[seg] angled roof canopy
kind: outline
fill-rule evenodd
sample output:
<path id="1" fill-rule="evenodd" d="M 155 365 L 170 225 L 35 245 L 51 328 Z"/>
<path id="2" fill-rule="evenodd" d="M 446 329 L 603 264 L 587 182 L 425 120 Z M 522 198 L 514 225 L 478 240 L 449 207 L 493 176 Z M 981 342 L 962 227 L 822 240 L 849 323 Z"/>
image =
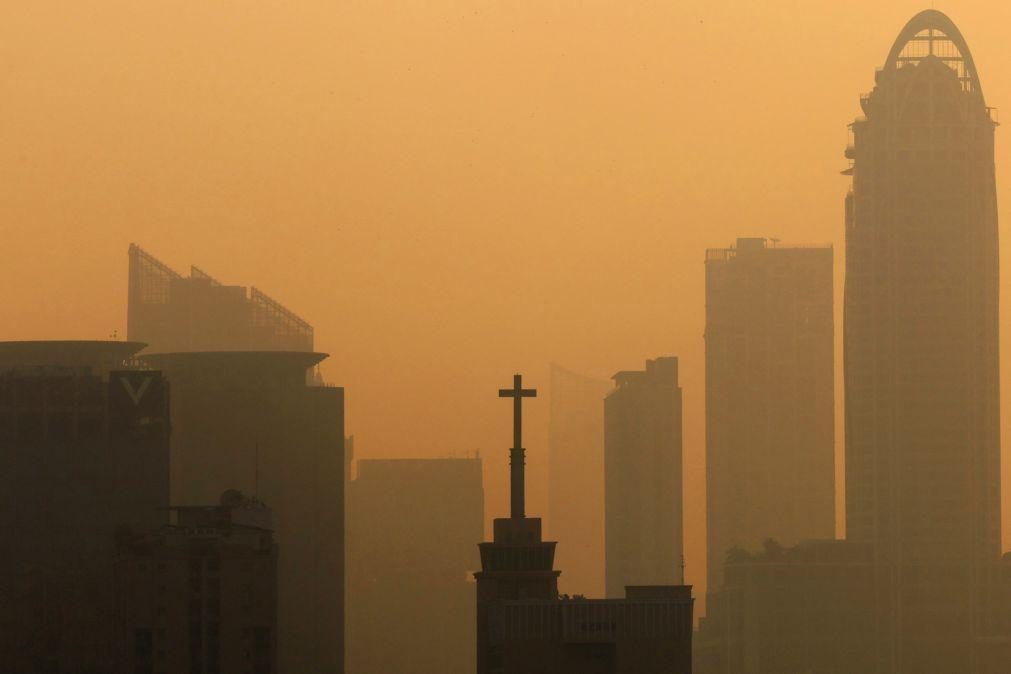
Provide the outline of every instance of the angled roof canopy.
<path id="1" fill-rule="evenodd" d="M 892 47 L 885 64 L 885 69 L 894 70 L 909 65 L 915 65 L 929 56 L 934 56 L 943 62 L 958 75 L 964 91 L 978 94 L 982 99 L 982 93 L 975 64 L 968 46 L 957 26 L 944 13 L 934 10 L 926 10 L 914 16 L 901 31 Z"/>

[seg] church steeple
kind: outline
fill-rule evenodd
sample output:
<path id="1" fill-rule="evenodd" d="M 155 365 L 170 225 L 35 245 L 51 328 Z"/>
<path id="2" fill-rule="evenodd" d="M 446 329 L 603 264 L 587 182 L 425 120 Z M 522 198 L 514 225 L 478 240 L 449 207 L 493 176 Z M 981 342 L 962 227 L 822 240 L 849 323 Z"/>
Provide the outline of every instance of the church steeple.
<path id="1" fill-rule="evenodd" d="M 526 397 L 536 397 L 537 389 L 522 389 L 522 374 L 515 374 L 513 389 L 499 389 L 499 397 L 508 397 L 513 398 L 514 437 L 513 446 L 510 452 L 510 473 L 511 517 L 515 519 L 525 519 L 525 450 L 522 443 L 522 400 Z"/>
<path id="2" fill-rule="evenodd" d="M 487 650 L 489 606 L 500 602 L 514 600 L 556 600 L 558 596 L 557 579 L 561 572 L 553 569 L 556 542 L 542 540 L 541 518 L 526 518 L 524 498 L 524 473 L 525 451 L 522 445 L 522 399 L 536 396 L 536 389 L 522 389 L 522 375 L 515 374 L 513 388 L 499 390 L 499 396 L 514 398 L 514 437 L 511 452 L 511 518 L 495 518 L 493 542 L 479 543 L 482 570 L 476 573 L 478 620 L 478 674 L 490 672 L 490 664 L 486 661 Z"/>

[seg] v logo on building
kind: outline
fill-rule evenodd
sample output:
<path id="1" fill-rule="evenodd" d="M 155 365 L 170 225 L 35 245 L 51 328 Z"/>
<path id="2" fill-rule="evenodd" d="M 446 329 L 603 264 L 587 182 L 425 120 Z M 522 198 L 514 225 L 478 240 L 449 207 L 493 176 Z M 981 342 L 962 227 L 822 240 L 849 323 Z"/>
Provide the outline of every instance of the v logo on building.
<path id="1" fill-rule="evenodd" d="M 144 395 L 149 386 L 151 381 L 151 377 L 145 377 L 141 382 L 139 386 L 135 389 L 130 380 L 124 377 L 120 379 L 121 382 L 127 394 L 133 402 L 135 406 L 139 405 L 141 399 Z"/>

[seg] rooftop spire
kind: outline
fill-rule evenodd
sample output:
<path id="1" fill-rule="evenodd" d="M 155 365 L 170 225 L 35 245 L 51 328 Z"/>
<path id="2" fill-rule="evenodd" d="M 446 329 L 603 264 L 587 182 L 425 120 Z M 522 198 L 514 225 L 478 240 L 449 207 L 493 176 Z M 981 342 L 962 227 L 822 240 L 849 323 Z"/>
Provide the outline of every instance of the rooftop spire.
<path id="1" fill-rule="evenodd" d="M 536 397 L 536 389 L 522 389 L 522 375 L 515 373 L 513 389 L 499 389 L 499 397 L 513 397 L 513 419 L 514 435 L 513 446 L 510 452 L 511 517 L 515 519 L 525 519 L 525 495 L 524 476 L 525 450 L 522 445 L 522 399 L 526 397 Z"/>

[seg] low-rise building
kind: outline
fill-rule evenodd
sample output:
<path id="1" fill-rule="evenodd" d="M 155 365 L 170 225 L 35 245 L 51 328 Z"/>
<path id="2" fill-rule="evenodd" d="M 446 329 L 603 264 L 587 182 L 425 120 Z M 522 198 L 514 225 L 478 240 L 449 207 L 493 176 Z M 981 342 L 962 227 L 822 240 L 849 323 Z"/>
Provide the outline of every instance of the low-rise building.
<path id="1" fill-rule="evenodd" d="M 150 532 L 138 534 L 123 530 L 118 537 L 116 583 L 119 666 L 120 674 L 219 674 L 245 672 L 252 674 L 277 674 L 277 548 L 273 540 L 271 511 L 262 503 L 231 490 L 223 495 L 219 506 L 171 507 L 171 524 Z"/>
<path id="2" fill-rule="evenodd" d="M 781 674 L 785 672 L 818 672 L 822 674 L 845 674 L 874 671 L 874 647 L 875 641 L 873 569 L 869 547 L 842 540 L 807 541 L 786 549 L 770 539 L 762 551 L 751 552 L 736 548 L 727 553 L 724 569 L 724 586 L 711 594 L 706 617 L 702 619 L 695 643 L 695 671 L 700 674 Z"/>

